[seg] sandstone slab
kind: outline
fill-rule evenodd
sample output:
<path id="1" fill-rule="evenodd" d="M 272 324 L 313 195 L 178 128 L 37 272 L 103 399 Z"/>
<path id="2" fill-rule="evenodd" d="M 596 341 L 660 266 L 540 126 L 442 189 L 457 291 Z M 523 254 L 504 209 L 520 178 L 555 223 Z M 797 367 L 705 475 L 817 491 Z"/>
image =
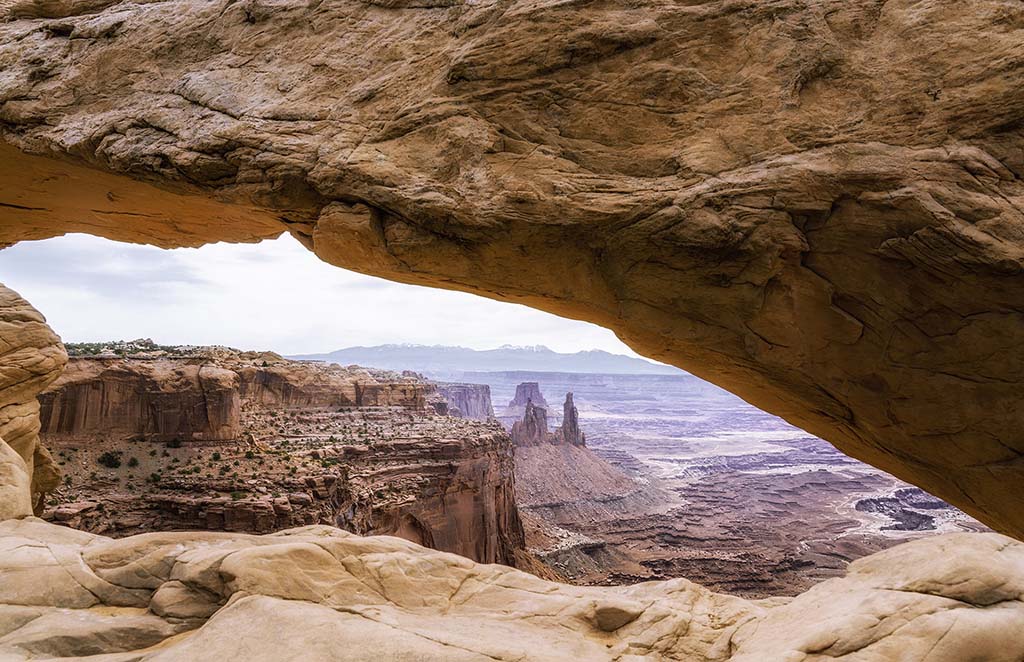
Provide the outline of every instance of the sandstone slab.
<path id="1" fill-rule="evenodd" d="M 955 534 L 909 543 L 854 563 L 846 577 L 831 580 L 793 599 L 751 601 L 714 593 L 682 579 L 626 587 L 588 588 L 548 582 L 505 566 L 482 565 L 391 537 L 364 538 L 328 527 L 304 527 L 265 537 L 241 534 L 163 533 L 112 540 L 75 532 L 31 518 L 0 523 L 0 547 L 26 546 L 51 554 L 70 554 L 82 568 L 77 592 L 51 590 L 49 565 L 38 563 L 34 580 L 0 595 L 0 658 L 14 660 L 44 655 L 53 660 L 105 654 L 109 660 L 245 659 L 258 660 L 537 660 L 653 660 L 790 662 L 842 658 L 854 662 L 893 660 L 1019 660 L 1024 652 L 1019 633 L 1024 626 L 1024 546 L 997 534 Z M 0 555 L 0 574 L 33 571 L 6 554 Z M 121 606 L 125 591 L 140 596 L 143 606 Z"/>

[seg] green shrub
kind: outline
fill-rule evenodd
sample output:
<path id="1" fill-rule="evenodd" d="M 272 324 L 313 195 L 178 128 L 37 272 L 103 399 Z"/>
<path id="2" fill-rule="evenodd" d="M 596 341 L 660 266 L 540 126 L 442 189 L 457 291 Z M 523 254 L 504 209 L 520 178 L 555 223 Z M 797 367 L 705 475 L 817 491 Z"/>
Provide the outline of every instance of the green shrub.
<path id="1" fill-rule="evenodd" d="M 112 469 L 117 468 L 121 466 L 121 458 L 120 460 L 121 453 L 117 451 L 106 451 L 98 457 L 97 462 L 103 466 Z"/>
<path id="2" fill-rule="evenodd" d="M 133 456 L 133 457 L 129 458 L 127 465 L 129 467 L 136 467 L 140 464 L 137 458 Z"/>

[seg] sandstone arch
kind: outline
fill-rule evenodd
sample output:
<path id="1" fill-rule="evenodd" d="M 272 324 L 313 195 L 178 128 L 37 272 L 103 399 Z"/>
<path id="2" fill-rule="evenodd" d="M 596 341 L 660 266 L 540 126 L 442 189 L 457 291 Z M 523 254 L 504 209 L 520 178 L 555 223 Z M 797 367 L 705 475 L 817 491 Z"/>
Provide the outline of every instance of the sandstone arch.
<path id="1" fill-rule="evenodd" d="M 951 0 L 779 0 L 670 3 L 462 2 L 265 1 L 115 5 L 107 0 L 7 0 L 0 32 L 0 245 L 75 231 L 169 247 L 220 241 L 255 241 L 289 231 L 327 262 L 401 281 L 469 291 L 607 325 L 639 352 L 689 369 L 835 444 L 844 451 L 928 489 L 1003 532 L 1024 538 L 1024 443 L 1020 385 L 1024 376 L 1024 58 L 1021 3 L 980 0 L 968 8 Z"/>

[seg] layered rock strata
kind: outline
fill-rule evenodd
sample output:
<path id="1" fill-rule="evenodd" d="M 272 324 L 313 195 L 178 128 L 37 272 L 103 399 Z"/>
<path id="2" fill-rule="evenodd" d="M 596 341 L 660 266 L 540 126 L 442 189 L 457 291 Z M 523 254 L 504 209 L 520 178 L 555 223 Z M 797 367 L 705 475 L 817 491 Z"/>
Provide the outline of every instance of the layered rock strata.
<path id="1" fill-rule="evenodd" d="M 591 588 L 552 583 L 506 567 L 476 563 L 390 537 L 362 538 L 330 527 L 304 527 L 269 536 L 208 533 L 155 533 L 114 540 L 29 519 L 0 522 L 0 655 L 6 659 L 74 659 L 101 655 L 112 662 L 196 659 L 302 659 L 365 660 L 369 653 L 377 659 L 599 661 L 667 660 L 761 662 L 841 657 L 852 662 L 900 659 L 1016 661 L 1024 654 L 1019 634 L 1024 625 L 1024 546 L 998 534 L 955 534 L 907 544 L 853 563 L 846 576 L 823 584 L 795 598 L 755 602 L 714 593 L 682 579 L 627 587 Z"/>
<path id="2" fill-rule="evenodd" d="M 549 406 L 544 397 L 537 382 L 524 382 L 517 385 L 516 392 L 513 398 L 506 407 L 503 416 L 507 418 L 522 418 L 530 404 L 546 410 Z"/>
<path id="3" fill-rule="evenodd" d="M 515 446 L 523 446 L 534 445 L 552 442 L 552 436 L 548 429 L 546 410 L 533 404 L 529 399 L 525 405 L 523 419 L 514 423 L 511 430 L 511 437 Z"/>
<path id="4" fill-rule="evenodd" d="M 410 375 L 285 360 L 270 354 L 203 350 L 185 358 L 72 359 L 65 375 L 42 394 L 43 439 L 56 455 L 66 477 L 46 517 L 77 528 L 117 536 L 148 531 L 191 529 L 265 533 L 304 524 L 329 523 L 359 533 L 388 533 L 483 562 L 522 563 L 523 533 L 515 503 L 512 448 L 501 425 L 435 414 L 433 384 Z"/>
<path id="5" fill-rule="evenodd" d="M 444 397 L 448 405 L 449 414 L 476 420 L 489 420 L 494 418 L 494 413 L 489 386 L 481 384 L 439 383 L 437 392 Z"/>
<path id="6" fill-rule="evenodd" d="M 402 281 L 473 292 L 608 326 L 641 353 L 688 369 L 842 448 L 846 452 L 925 488 L 998 529 L 1024 537 L 1020 491 L 1005 488 L 1024 481 L 1024 408 L 1019 407 L 1024 326 L 1024 214 L 1024 51 L 1019 46 L 1024 7 L 1005 0 L 927 1 L 831 0 L 575 6 L 559 2 L 229 2 L 114 3 L 13 0 L 0 5 L 0 245 L 76 232 L 166 246 L 261 240 L 288 231 L 329 263 Z"/>
<path id="7" fill-rule="evenodd" d="M 392 406 L 424 411 L 434 395 L 434 387 L 423 380 L 399 376 L 394 373 L 286 360 L 272 353 L 239 353 L 226 350 L 203 349 L 181 358 L 74 358 L 57 381 L 40 395 L 42 432 L 52 436 L 70 437 L 99 434 L 155 441 L 214 441 L 242 437 L 242 405 L 313 409 Z"/>
<path id="8" fill-rule="evenodd" d="M 575 446 L 585 446 L 585 435 L 579 428 L 578 411 L 573 402 L 573 393 L 566 393 L 566 397 L 563 407 L 563 424 L 555 428 L 553 432 L 548 431 L 547 410 L 535 404 L 528 398 L 525 405 L 522 420 L 513 422 L 511 429 L 511 436 L 514 443 L 518 446 L 527 446 L 545 444 L 565 444 Z"/>

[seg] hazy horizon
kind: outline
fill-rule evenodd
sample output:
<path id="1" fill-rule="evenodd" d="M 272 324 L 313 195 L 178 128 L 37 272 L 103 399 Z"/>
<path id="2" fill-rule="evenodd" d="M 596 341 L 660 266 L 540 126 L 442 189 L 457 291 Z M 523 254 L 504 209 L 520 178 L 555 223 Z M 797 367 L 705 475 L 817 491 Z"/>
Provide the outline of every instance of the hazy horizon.
<path id="1" fill-rule="evenodd" d="M 323 263 L 288 235 L 258 244 L 214 244 L 195 249 L 161 249 L 149 246 L 119 243 L 87 235 L 74 234 L 42 241 L 23 242 L 0 251 L 0 281 L 34 304 L 65 342 L 96 342 L 149 338 L 163 345 L 223 345 L 245 350 L 269 350 L 284 354 L 310 354 L 352 347 L 391 344 L 442 345 L 489 351 L 503 345 L 524 346 L 544 345 L 557 352 L 568 353 L 595 349 L 634 357 L 639 356 L 607 329 L 587 323 L 567 319 L 517 304 L 500 302 L 466 293 L 402 284 L 349 271 Z"/>

